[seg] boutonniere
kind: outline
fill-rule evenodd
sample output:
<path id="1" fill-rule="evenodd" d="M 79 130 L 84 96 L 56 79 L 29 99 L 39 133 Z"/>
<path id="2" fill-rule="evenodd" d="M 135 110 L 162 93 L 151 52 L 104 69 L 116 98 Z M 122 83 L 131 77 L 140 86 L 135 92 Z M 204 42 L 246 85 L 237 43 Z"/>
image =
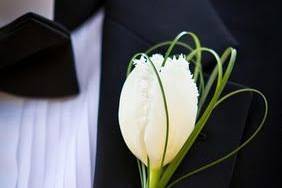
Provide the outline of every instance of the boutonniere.
<path id="1" fill-rule="evenodd" d="M 260 91 L 251 88 L 241 89 L 230 93 L 224 96 L 221 95 L 230 76 L 236 59 L 236 50 L 230 47 L 225 50 L 221 56 L 210 48 L 202 47 L 199 39 L 194 33 L 188 32 L 182 32 L 172 41 L 167 41 L 153 46 L 144 53 L 136 53 L 128 64 L 127 77 L 121 92 L 119 107 L 119 122 L 122 135 L 129 149 L 137 157 L 137 163 L 140 175 L 141 188 L 169 188 L 192 175 L 211 167 L 227 159 L 232 156 L 248 144 L 256 135 L 261 129 L 267 116 L 268 106 L 266 98 Z M 224 156 L 191 172 L 175 180 L 171 180 L 172 176 L 185 156 L 189 154 L 190 149 L 216 107 L 225 100 L 235 95 L 244 92 L 252 92 L 258 94 L 264 100 L 265 110 L 263 117 L 257 129 L 250 138 L 232 151 Z M 209 53 L 215 58 L 216 65 L 208 79 L 204 79 L 202 68 L 202 53 Z M 173 50 L 177 46 L 187 49 L 188 53 L 175 55 L 172 54 Z M 194 43 L 193 47 L 186 43 L 179 41 L 185 35 L 192 37 Z M 155 50 L 165 46 L 169 47 L 164 55 L 158 54 L 152 54 Z"/>

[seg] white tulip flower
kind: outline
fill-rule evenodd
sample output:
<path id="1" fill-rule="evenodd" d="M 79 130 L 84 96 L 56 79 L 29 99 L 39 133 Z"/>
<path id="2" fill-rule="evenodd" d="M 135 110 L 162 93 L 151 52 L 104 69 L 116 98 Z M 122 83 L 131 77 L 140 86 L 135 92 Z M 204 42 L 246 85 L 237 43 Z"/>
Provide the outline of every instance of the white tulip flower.
<path id="1" fill-rule="evenodd" d="M 166 133 L 166 117 L 164 104 L 160 86 L 158 82 L 157 77 L 151 65 L 146 58 L 142 57 L 139 59 L 135 59 L 134 62 L 135 67 L 126 79 L 121 92 L 119 107 L 119 122 L 121 131 L 124 139 L 128 147 L 133 154 L 145 164 L 147 165 L 147 159 L 149 159 L 152 168 L 157 169 L 161 168 L 161 163 L 165 147 Z M 164 59 L 162 55 L 156 54 L 150 57 L 158 72 L 163 86 L 166 97 L 169 117 L 169 134 L 166 154 L 163 163 L 165 165 L 172 161 L 178 153 L 194 129 L 197 112 L 198 94 L 198 90 L 191 73 L 189 69 L 189 64 L 182 54 L 178 57 L 168 58 L 165 65 L 161 66 Z"/>

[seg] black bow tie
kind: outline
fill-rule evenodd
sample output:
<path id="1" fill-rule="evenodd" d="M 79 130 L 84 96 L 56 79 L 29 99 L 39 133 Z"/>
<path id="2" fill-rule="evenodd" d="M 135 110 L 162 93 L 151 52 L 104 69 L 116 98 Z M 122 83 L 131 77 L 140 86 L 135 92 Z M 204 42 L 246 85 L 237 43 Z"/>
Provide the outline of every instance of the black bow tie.
<path id="1" fill-rule="evenodd" d="M 79 90 L 75 71 L 71 40 L 69 32 L 64 28 L 54 22 L 32 13 L 29 13 L 22 16 L 6 26 L 0 29 L 0 90 L 18 95 L 33 97 L 59 97 L 77 94 Z"/>

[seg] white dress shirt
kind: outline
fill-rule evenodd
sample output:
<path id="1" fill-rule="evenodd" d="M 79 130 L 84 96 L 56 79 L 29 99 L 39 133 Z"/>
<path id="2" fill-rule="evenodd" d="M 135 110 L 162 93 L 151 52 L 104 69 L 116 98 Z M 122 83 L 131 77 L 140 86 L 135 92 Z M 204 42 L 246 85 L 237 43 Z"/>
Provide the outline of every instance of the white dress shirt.
<path id="1" fill-rule="evenodd" d="M 30 99 L 14 96 L 4 93 L 0 93 L 0 188 L 92 188 L 95 166 L 96 142 L 99 90 L 101 48 L 103 11 L 100 11 L 83 25 L 72 33 L 72 39 L 78 78 L 81 92 L 78 96 L 61 99 Z"/>

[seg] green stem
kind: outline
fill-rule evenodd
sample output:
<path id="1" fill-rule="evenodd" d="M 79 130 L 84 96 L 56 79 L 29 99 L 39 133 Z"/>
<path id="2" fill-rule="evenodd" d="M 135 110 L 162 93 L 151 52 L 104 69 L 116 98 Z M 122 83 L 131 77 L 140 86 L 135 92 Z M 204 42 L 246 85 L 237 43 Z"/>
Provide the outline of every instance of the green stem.
<path id="1" fill-rule="evenodd" d="M 161 169 L 152 169 L 151 167 L 150 171 L 149 184 L 149 188 L 158 188 L 158 184 L 160 179 L 161 171 Z"/>

